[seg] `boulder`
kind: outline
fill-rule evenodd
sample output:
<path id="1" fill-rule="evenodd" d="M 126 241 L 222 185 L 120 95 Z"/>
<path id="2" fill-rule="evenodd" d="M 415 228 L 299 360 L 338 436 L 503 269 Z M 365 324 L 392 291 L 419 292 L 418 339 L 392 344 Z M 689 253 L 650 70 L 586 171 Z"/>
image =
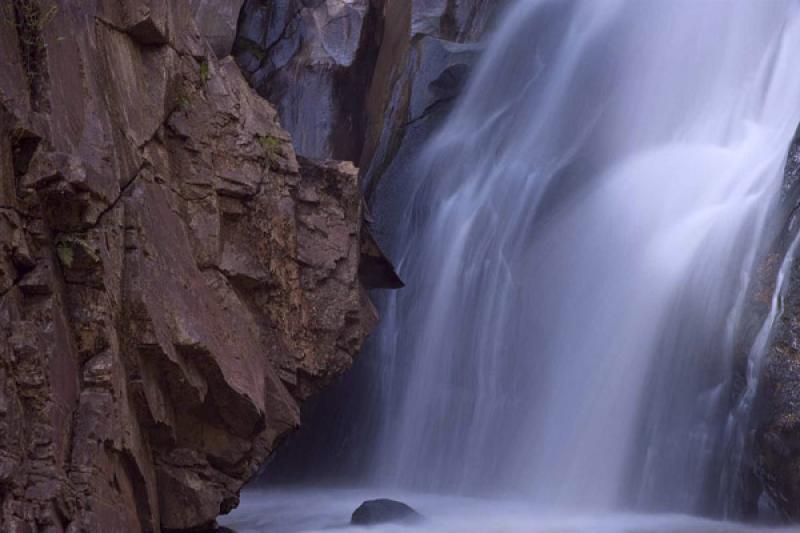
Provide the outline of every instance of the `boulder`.
<path id="1" fill-rule="evenodd" d="M 371 525 L 389 523 L 412 523 L 422 521 L 422 515 L 406 504 L 392 499 L 376 499 L 363 502 L 353 513 L 351 519 L 351 523 L 357 525 Z"/>

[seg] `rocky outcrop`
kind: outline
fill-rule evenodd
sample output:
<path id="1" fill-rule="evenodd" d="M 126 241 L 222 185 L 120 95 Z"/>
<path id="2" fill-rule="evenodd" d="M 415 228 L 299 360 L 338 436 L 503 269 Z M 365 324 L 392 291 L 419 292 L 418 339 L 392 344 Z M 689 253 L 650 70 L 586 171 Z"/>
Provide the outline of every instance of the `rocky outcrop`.
<path id="1" fill-rule="evenodd" d="M 234 54 L 252 85 L 278 107 L 283 124 L 296 140 L 298 152 L 308 156 L 361 160 L 363 182 L 370 182 L 388 168 L 406 138 L 425 139 L 461 89 L 476 55 L 476 44 L 504 0 L 416 0 L 404 2 L 381 0 L 327 0 L 318 2 L 247 0 L 242 11 Z M 419 144 L 413 141 L 407 150 L 412 153 L 419 149 Z"/>
<path id="2" fill-rule="evenodd" d="M 382 498 L 363 502 L 352 514 L 351 519 L 351 523 L 355 525 L 370 525 L 392 523 L 400 523 L 413 524 L 421 521 L 423 516 L 405 503 L 394 500 Z"/>
<path id="3" fill-rule="evenodd" d="M 480 49 L 480 39 L 506 0 L 331 0 L 307 2 L 248 0 L 243 7 L 234 55 L 250 82 L 280 110 L 284 123 L 294 138 L 315 138 L 313 153 L 345 158 L 360 156 L 361 181 L 375 219 L 367 218 L 379 242 L 391 255 L 392 233 L 401 226 L 402 200 L 412 195 L 396 192 L 410 181 L 405 178 L 414 170 L 411 164 L 461 92 Z M 350 481 L 369 464 L 368 439 L 380 422 L 368 407 L 381 399 L 381 370 L 368 352 L 347 374 L 306 406 L 304 427 L 291 437 L 291 445 L 281 447 L 271 462 L 265 480 L 307 481 L 343 477 Z M 379 245 L 369 236 L 362 246 L 362 280 L 370 286 L 399 287 L 403 283 L 385 261 Z M 351 38 L 345 39 L 323 23 L 346 4 L 348 15 L 338 22 Z M 347 142 L 357 142 L 355 150 L 341 148 L 334 124 L 362 124 L 348 131 Z M 347 107 L 324 95 L 342 93 L 337 83 L 357 80 L 357 86 L 348 88 Z M 338 62 L 329 53 L 333 41 L 347 51 Z M 300 7 L 291 25 L 287 22 L 285 5 Z M 304 106 L 302 94 L 312 90 L 318 101 Z M 328 88 L 317 91 L 318 83 Z"/>
<path id="4" fill-rule="evenodd" d="M 380 37 L 376 19 L 377 7 L 383 0 L 327 0 L 311 2 L 300 0 L 247 0 L 242 11 L 235 50 L 236 57 L 251 83 L 259 92 L 277 106 L 283 124 L 292 133 L 298 153 L 309 157 L 324 158 L 330 157 L 358 161 L 364 129 L 363 97 L 367 90 Z"/>
<path id="5" fill-rule="evenodd" d="M 381 14 L 384 25 L 383 39 L 366 102 L 368 120 L 361 160 L 363 180 L 371 201 L 375 198 L 374 191 L 380 182 L 390 183 L 389 188 L 382 196 L 388 198 L 396 196 L 393 188 L 404 181 L 402 175 L 420 152 L 425 142 L 442 121 L 463 89 L 481 48 L 479 43 L 490 22 L 505 4 L 505 0 L 417 0 L 409 2 L 387 2 Z M 382 207 L 376 207 L 375 212 L 383 212 Z"/>
<path id="6" fill-rule="evenodd" d="M 784 214 L 786 222 L 764 266 L 771 272 L 771 279 L 776 279 L 782 258 L 787 252 L 795 256 L 785 273 L 782 311 L 773 327 L 772 336 L 759 383 L 755 453 L 755 475 L 781 513 L 794 520 L 800 519 L 800 263 L 797 259 L 797 240 L 800 229 L 800 130 L 798 130 L 789 152 L 785 170 L 784 187 L 778 212 Z M 770 295 L 774 288 L 774 281 L 766 292 Z"/>
<path id="7" fill-rule="evenodd" d="M 189 0 L 194 20 L 201 34 L 218 58 L 223 58 L 231 53 L 235 38 L 239 14 L 244 0 Z"/>
<path id="8" fill-rule="evenodd" d="M 229 45 L 204 39 L 218 33 L 200 16 L 201 34 L 192 16 L 212 5 L 203 1 L 129 0 L 14 0 L 3 4 L 0 44 L 0 530 L 12 532 L 180 531 L 206 527 L 237 504 L 239 489 L 298 420 L 298 404 L 350 365 L 377 317 L 359 281 L 360 242 L 365 239 L 356 169 L 351 164 L 298 159 L 274 109 L 250 89 L 232 58 L 218 60 Z"/>

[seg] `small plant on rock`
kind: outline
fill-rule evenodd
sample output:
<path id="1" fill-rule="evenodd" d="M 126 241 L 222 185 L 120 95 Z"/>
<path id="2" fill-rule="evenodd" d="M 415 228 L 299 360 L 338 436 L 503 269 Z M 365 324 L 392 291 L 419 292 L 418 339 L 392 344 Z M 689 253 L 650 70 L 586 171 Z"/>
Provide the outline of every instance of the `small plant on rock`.
<path id="1" fill-rule="evenodd" d="M 74 259 L 74 253 L 71 247 L 68 243 L 64 242 L 59 242 L 56 246 L 56 250 L 59 261 L 63 267 L 68 269 L 72 266 Z"/>
<path id="2" fill-rule="evenodd" d="M 174 110 L 179 110 L 184 112 L 188 112 L 191 107 L 191 103 L 188 92 L 185 87 L 179 87 L 174 94 L 174 102 L 172 108 Z"/>
<path id="3" fill-rule="evenodd" d="M 266 157 L 271 161 L 278 155 L 281 144 L 281 141 L 277 138 L 271 135 L 267 134 L 268 135 L 259 136 L 258 140 L 261 145 L 263 150 Z"/>
<path id="4" fill-rule="evenodd" d="M 205 86 L 209 80 L 211 76 L 209 63 L 207 59 L 205 59 L 200 63 L 199 73 L 202 85 Z"/>
<path id="5" fill-rule="evenodd" d="M 56 240 L 56 252 L 59 260 L 63 267 L 67 269 L 71 268 L 75 262 L 76 258 L 80 258 L 80 264 L 83 265 L 87 264 L 92 265 L 100 263 L 100 258 L 97 253 L 87 241 L 80 237 L 73 235 L 60 235 Z"/>

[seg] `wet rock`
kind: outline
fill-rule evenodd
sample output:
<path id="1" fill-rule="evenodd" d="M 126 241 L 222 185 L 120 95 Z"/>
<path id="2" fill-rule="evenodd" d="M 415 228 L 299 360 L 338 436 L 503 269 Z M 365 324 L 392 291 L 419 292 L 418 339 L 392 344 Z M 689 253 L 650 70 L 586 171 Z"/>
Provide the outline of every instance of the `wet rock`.
<path id="1" fill-rule="evenodd" d="M 389 523 L 414 523 L 422 520 L 422 515 L 406 504 L 395 500 L 387 499 L 376 499 L 363 502 L 353 513 L 351 519 L 351 523 L 357 525 L 371 525 Z"/>
<path id="2" fill-rule="evenodd" d="M 368 202 L 381 214 L 377 233 L 389 232 L 397 224 L 390 214 L 403 209 L 386 209 L 386 205 L 373 205 L 374 192 L 380 183 L 389 183 L 381 198 L 395 198 L 395 189 L 403 186 L 403 176 L 463 89 L 480 50 L 479 40 L 495 16 L 505 4 L 505 0 L 415 0 L 404 2 L 369 0 L 316 2 L 247 0 L 242 9 L 234 54 L 252 86 L 276 106 L 286 129 L 291 133 L 299 154 L 313 158 L 329 157 L 358 161 Z M 367 254 L 363 263 L 362 279 L 372 287 L 400 287 L 402 283 L 393 271 Z"/>
<path id="3" fill-rule="evenodd" d="M 426 35 L 419 35 L 410 42 L 398 64 L 387 79 L 375 79 L 370 96 L 371 113 L 362 160 L 366 187 L 370 198 L 381 181 L 392 182 L 408 169 L 434 131 L 447 115 L 468 79 L 468 74 L 478 57 L 480 46 L 468 43 L 457 43 Z M 378 89 L 382 84 L 387 92 L 379 94 Z M 376 207 L 376 212 L 385 212 L 381 207 Z"/>
<path id="4" fill-rule="evenodd" d="M 388 2 L 382 7 L 383 38 L 366 101 L 367 121 L 360 163 L 365 192 L 370 209 L 380 214 L 374 225 L 375 234 L 380 236 L 384 250 L 390 258 L 400 253 L 388 246 L 395 228 L 400 227 L 400 213 L 404 213 L 404 207 L 392 199 L 408 197 L 406 177 L 430 138 L 449 113 L 465 86 L 482 49 L 481 38 L 495 16 L 504 7 L 505 1 L 455 0 L 412 1 L 410 2 Z"/>
<path id="5" fill-rule="evenodd" d="M 800 410 L 800 262 L 794 259 L 785 279 L 786 291 L 783 300 L 783 311 L 774 326 L 769 349 L 765 357 L 756 403 L 755 443 L 753 474 L 781 513 L 795 520 L 800 518 Z M 800 231 L 800 210 L 800 129 L 789 150 L 785 171 L 784 188 L 780 204 L 776 210 L 776 224 L 783 224 L 783 228 L 761 268 L 768 272 L 770 280 L 775 280 L 783 257 Z M 761 321 L 768 311 L 768 299 L 774 290 L 774 281 L 762 291 L 763 308 Z M 750 491 L 758 494 L 755 488 Z"/>
<path id="6" fill-rule="evenodd" d="M 243 7 L 234 55 L 252 85 L 278 107 L 285 126 L 300 145 L 300 154 L 317 157 L 332 154 L 337 158 L 360 161 L 360 181 L 376 218 L 363 227 L 359 276 L 364 286 L 397 288 L 404 284 L 384 256 L 397 252 L 387 247 L 392 232 L 402 225 L 398 219 L 404 208 L 397 200 L 411 195 L 399 191 L 405 184 L 411 165 L 462 91 L 480 51 L 480 40 L 494 17 L 507 2 L 503 0 L 410 0 L 406 1 L 358 0 L 350 3 L 357 16 L 351 12 L 337 27 L 348 27 L 350 39 L 340 39 L 335 55 L 325 48 L 333 36 L 320 33 L 317 21 L 325 21 L 343 2 L 336 0 L 315 2 L 248 0 Z M 355 399 L 348 389 L 349 383 L 378 383 L 367 361 L 361 368 L 323 395 L 313 411 L 310 431 L 296 435 L 291 445 L 281 449 L 272 465 L 272 473 L 291 471 L 295 477 L 299 472 L 315 477 L 330 464 L 322 464 L 330 457 L 329 442 L 360 442 L 362 435 L 374 429 L 368 420 L 361 425 L 334 423 L 345 409 L 350 413 L 376 401 L 378 387 L 359 387 L 364 396 Z M 343 446 L 334 468 L 338 473 L 364 463 L 358 446 Z M 378 186 L 387 187 L 375 195 Z M 379 205 L 376 198 L 387 199 Z"/>

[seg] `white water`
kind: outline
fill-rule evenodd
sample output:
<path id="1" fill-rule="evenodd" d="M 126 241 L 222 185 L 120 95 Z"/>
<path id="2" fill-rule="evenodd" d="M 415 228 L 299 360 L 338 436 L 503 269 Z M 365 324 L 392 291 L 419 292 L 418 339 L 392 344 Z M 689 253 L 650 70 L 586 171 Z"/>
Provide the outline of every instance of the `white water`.
<path id="1" fill-rule="evenodd" d="M 750 348 L 738 346 L 750 280 L 771 232 L 787 149 L 800 117 L 800 6 L 795 0 L 517 0 L 505 14 L 456 109 L 407 174 L 409 198 L 379 198 L 376 213 L 406 205 L 399 227 L 387 227 L 407 287 L 388 298 L 376 343 L 385 373 L 381 437 L 372 446 L 372 481 L 378 486 L 417 491 L 402 496 L 432 518 L 421 531 L 637 532 L 756 531 L 677 515 L 606 514 L 632 509 L 673 513 L 735 513 L 747 450 L 748 418 L 771 325 L 779 310 L 779 294 Z M 344 530 L 347 517 L 362 499 L 386 495 L 374 492 L 249 493 L 230 523 L 241 530 L 299 531 Z M 419 491 L 492 497 L 488 500 L 419 496 Z M 732 387 L 737 367 L 747 368 L 744 391 Z"/>
<path id="2" fill-rule="evenodd" d="M 739 462 L 729 463 L 731 425 L 746 423 L 746 416 L 734 416 L 735 342 L 751 276 L 780 190 L 786 151 L 800 117 L 800 71 L 796 64 L 800 35 L 798 2 L 681 0 L 519 1 L 506 13 L 461 102 L 408 176 L 421 176 L 396 238 L 403 252 L 399 267 L 408 287 L 394 296 L 384 313 L 380 350 L 389 371 L 383 430 L 372 478 L 379 484 L 467 494 L 509 495 L 554 508 L 603 510 L 630 507 L 688 512 L 726 509 L 723 486 L 736 479 Z M 761 353 L 751 353 L 754 369 Z"/>
<path id="3" fill-rule="evenodd" d="M 601 514 L 574 514 L 569 516 L 544 512 L 519 501 L 491 501 L 478 499 L 428 495 L 395 491 L 384 495 L 407 502 L 428 518 L 416 526 L 386 524 L 369 528 L 349 525 L 351 512 L 364 500 L 374 498 L 374 491 L 362 490 L 307 490 L 253 490 L 244 492 L 239 509 L 230 517 L 223 517 L 219 522 L 239 533 L 354 533 L 369 531 L 387 533 L 796 533 L 796 528 L 769 528 L 750 525 L 738 525 L 683 515 Z"/>

